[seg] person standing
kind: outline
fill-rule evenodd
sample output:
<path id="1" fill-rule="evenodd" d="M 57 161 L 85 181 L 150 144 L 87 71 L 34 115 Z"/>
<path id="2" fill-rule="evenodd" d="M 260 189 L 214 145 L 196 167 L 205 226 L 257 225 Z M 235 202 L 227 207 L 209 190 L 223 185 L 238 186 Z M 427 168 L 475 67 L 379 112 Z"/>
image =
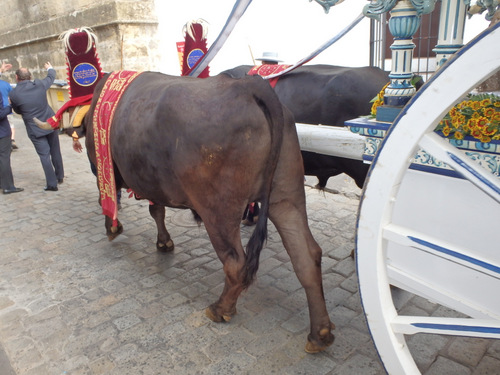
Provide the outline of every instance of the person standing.
<path id="1" fill-rule="evenodd" d="M 47 91 L 55 80 L 56 73 L 49 61 L 44 65 L 47 70 L 47 75 L 43 80 L 37 79 L 33 80 L 30 71 L 26 68 L 20 68 L 15 72 L 17 81 L 17 85 L 9 94 L 13 110 L 22 116 L 27 132 L 28 136 L 32 142 L 39 156 L 45 174 L 46 182 L 45 191 L 58 191 L 58 184 L 62 184 L 64 177 L 64 173 L 63 162 L 60 147 L 58 130 L 45 130 L 38 127 L 32 119 L 36 118 L 41 121 L 45 121 L 56 114 L 48 104 L 47 97 Z"/>
<path id="2" fill-rule="evenodd" d="M 0 80 L 0 91 L 3 101 L 4 108 L 5 107 L 10 106 L 9 98 L 8 97 L 9 93 L 12 89 L 11 85 L 6 81 L 2 80 Z M 18 147 L 15 141 L 15 128 L 13 123 L 10 124 L 12 134 L 11 137 L 12 149 L 18 149 Z M 11 69 L 12 65 L 6 63 L 4 61 L 0 67 L 0 75 L 5 72 Z"/>
<path id="3" fill-rule="evenodd" d="M 3 194 L 9 194 L 23 191 L 25 189 L 15 187 L 11 166 L 10 158 L 12 150 L 11 147 L 11 128 L 7 117 L 11 112 L 11 106 L 3 106 L 3 101 L 0 100 L 0 187 L 3 191 Z"/>

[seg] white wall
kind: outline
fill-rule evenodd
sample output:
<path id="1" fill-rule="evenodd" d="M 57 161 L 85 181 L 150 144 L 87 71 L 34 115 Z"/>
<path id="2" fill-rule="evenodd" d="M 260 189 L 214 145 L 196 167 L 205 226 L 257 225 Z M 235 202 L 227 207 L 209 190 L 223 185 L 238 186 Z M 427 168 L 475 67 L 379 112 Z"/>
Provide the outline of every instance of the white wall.
<path id="1" fill-rule="evenodd" d="M 210 65 L 212 75 L 221 71 L 241 64 L 253 64 L 249 47 L 256 59 L 265 51 L 276 51 L 286 63 L 294 63 L 313 51 L 352 22 L 361 12 L 366 0 L 349 0 L 331 9 L 329 14 L 325 14 L 323 8 L 316 3 L 305 0 L 253 0 L 226 43 Z M 189 20 L 202 18 L 210 23 L 208 42 L 209 47 L 217 37 L 232 9 L 235 0 L 219 0 L 215 1 L 199 0 L 192 0 L 188 2 L 176 2 L 156 0 L 156 4 L 164 52 L 164 72 L 177 75 L 180 71 L 175 43 L 183 40 L 182 27 Z M 313 62 L 340 65 L 364 66 L 369 64 L 369 20 L 365 19 L 348 35 L 317 57 Z"/>
<path id="2" fill-rule="evenodd" d="M 307 55 L 328 40 L 337 34 L 354 20 L 368 2 L 364 0 L 347 0 L 333 7 L 327 15 L 317 3 L 306 0 L 253 0 L 222 49 L 210 64 L 211 76 L 221 71 L 241 64 L 253 64 L 250 47 L 255 59 L 265 51 L 277 51 L 285 63 L 294 63 Z M 232 10 L 235 0 L 219 0 L 215 1 L 201 0 L 180 1 L 164 0 L 156 0 L 156 6 L 163 53 L 162 72 L 179 76 L 180 70 L 175 43 L 183 40 L 182 29 L 184 24 L 190 20 L 202 18 L 209 22 L 208 47 L 214 42 Z M 364 66 L 369 64 L 369 19 L 364 19 L 346 36 L 314 59 L 311 63 L 353 66 Z M 489 25 L 483 16 L 475 16 L 465 28 L 467 40 Z"/>

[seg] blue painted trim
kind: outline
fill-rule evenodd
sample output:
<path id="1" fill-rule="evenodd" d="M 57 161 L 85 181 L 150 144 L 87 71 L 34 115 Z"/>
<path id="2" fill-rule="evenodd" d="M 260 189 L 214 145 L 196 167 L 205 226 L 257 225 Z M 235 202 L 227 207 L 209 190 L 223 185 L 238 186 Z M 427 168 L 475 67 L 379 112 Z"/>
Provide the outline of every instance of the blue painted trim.
<path id="1" fill-rule="evenodd" d="M 406 51 L 414 49 L 417 46 L 413 43 L 407 43 L 409 44 L 401 45 L 391 45 L 390 48 L 391 50 L 396 51 L 401 51 L 405 52 L 405 58 L 407 58 L 406 53 Z M 406 38 L 400 38 L 400 40 L 406 40 Z"/>
<path id="2" fill-rule="evenodd" d="M 452 170 L 426 165 L 414 163 L 410 164 L 410 169 L 415 170 L 421 171 L 423 172 L 436 174 L 454 178 L 466 179 L 463 176 L 454 170 Z"/>
<path id="3" fill-rule="evenodd" d="M 396 73 L 392 74 L 393 73 L 389 74 L 389 78 L 394 79 L 398 79 L 409 80 L 413 77 L 413 73 Z M 389 86 L 389 88 L 393 88 L 394 86 L 394 84 L 392 82 Z M 409 85 L 408 85 L 407 87 L 413 87 Z"/>
<path id="4" fill-rule="evenodd" d="M 492 140 L 487 143 L 482 142 L 478 139 L 471 136 L 466 136 L 461 140 L 454 138 L 449 138 L 444 135 L 442 131 L 436 131 L 435 129 L 435 133 L 439 135 L 443 138 L 449 139 L 449 143 L 455 147 L 468 151 L 476 152 L 497 153 L 496 150 L 497 146 L 500 145 L 500 140 Z M 475 147 L 466 146 L 467 142 L 470 146 L 472 143 Z"/>
<path id="5" fill-rule="evenodd" d="M 474 332 L 496 334 L 500 334 L 500 328 L 489 327 L 473 326 L 469 326 L 449 324 L 422 323 L 413 323 L 412 326 L 420 328 L 429 329 L 436 329 L 446 331 Z"/>
<path id="6" fill-rule="evenodd" d="M 437 49 L 445 49 L 454 48 L 458 49 L 464 46 L 462 45 L 464 44 L 438 44 L 434 47 Z"/>
<path id="7" fill-rule="evenodd" d="M 384 104 L 394 107 L 403 107 L 411 98 L 411 96 L 384 96 Z"/>
<path id="8" fill-rule="evenodd" d="M 348 126 L 358 128 L 367 128 L 380 130 L 387 131 L 392 124 L 393 123 L 388 123 L 373 121 L 369 120 L 365 118 L 356 118 L 356 119 L 345 121 L 346 126 Z"/>
<path id="9" fill-rule="evenodd" d="M 477 259 L 457 252 L 437 245 L 421 239 L 412 236 L 408 236 L 409 239 L 416 243 L 420 244 L 437 251 L 455 258 L 460 259 L 472 264 L 479 266 L 483 268 L 499 274 L 500 276 L 500 267 L 494 265 Z"/>
<path id="10" fill-rule="evenodd" d="M 447 4 L 445 21 L 444 30 L 444 34 L 443 39 L 446 40 L 448 39 L 449 21 L 449 17 L 451 4 L 451 2 L 450 0 Z M 443 10 L 440 11 L 443 12 Z"/>
<path id="11" fill-rule="evenodd" d="M 456 3 L 455 4 L 455 12 L 454 23 L 453 38 L 456 40 L 458 37 L 458 33 L 459 29 L 458 24 L 459 26 L 460 10 L 461 7 L 459 2 L 458 2 Z M 462 33 L 462 37 L 463 39 L 463 35 Z"/>
<path id="12" fill-rule="evenodd" d="M 459 47 L 455 49 L 434 48 L 432 51 L 436 53 L 438 53 L 442 55 L 450 54 L 450 55 L 455 53 L 461 47 Z"/>
<path id="13" fill-rule="evenodd" d="M 500 187 L 483 178 L 477 171 L 470 167 L 460 158 L 456 155 L 449 152 L 447 152 L 448 156 L 455 162 L 470 173 L 475 177 L 482 183 L 494 191 L 495 193 L 500 195 Z"/>

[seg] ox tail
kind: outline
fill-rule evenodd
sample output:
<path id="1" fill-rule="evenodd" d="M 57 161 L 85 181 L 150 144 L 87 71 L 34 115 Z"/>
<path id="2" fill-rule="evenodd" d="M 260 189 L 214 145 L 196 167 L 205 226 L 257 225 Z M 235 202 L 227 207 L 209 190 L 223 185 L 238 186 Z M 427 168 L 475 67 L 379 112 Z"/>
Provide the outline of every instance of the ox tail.
<path id="1" fill-rule="evenodd" d="M 269 214 L 270 198 L 274 175 L 279 158 L 283 136 L 283 132 L 285 121 L 282 105 L 275 93 L 268 83 L 264 81 L 259 77 L 251 77 L 259 88 L 254 93 L 254 99 L 257 105 L 259 106 L 266 118 L 269 132 L 271 139 L 271 145 L 269 157 L 265 173 L 268 177 L 262 191 L 260 203 L 261 207 L 257 222 L 254 230 L 248 242 L 246 249 L 246 262 L 244 284 L 245 288 L 249 286 L 253 281 L 259 266 L 259 260 L 261 251 L 267 238 L 267 225 Z"/>
<path id="2" fill-rule="evenodd" d="M 259 266 L 259 260 L 261 251 L 267 238 L 267 227 L 269 204 L 268 199 L 261 201 L 261 207 L 255 228 L 248 242 L 246 249 L 245 276 L 243 284 L 246 289 L 253 281 Z"/>

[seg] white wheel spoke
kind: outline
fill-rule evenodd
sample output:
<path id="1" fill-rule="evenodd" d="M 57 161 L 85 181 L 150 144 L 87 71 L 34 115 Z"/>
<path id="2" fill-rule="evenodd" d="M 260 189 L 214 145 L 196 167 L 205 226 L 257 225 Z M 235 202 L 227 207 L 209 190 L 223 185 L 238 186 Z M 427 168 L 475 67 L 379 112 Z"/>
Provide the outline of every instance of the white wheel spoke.
<path id="1" fill-rule="evenodd" d="M 391 324 L 395 332 L 402 334 L 409 334 L 424 333 L 448 335 L 461 336 L 465 335 L 471 337 L 491 338 L 500 339 L 500 322 L 495 320 L 460 318 L 426 317 L 406 316 L 398 316 L 393 320 Z"/>
<path id="2" fill-rule="evenodd" d="M 498 202 L 500 202 L 500 179 L 494 176 L 471 159 L 462 151 L 456 148 L 434 132 L 430 132 L 424 136 L 419 144 L 426 152 L 430 154 L 449 165 L 479 188 Z"/>
<path id="3" fill-rule="evenodd" d="M 404 228 L 390 223 L 384 230 L 384 238 L 400 244 L 406 246 L 425 251 L 432 254 L 460 264 L 473 269 L 479 272 L 486 273 L 496 278 L 500 278 L 500 265 L 495 264 L 471 254 L 465 249 L 453 244 L 448 243 L 430 236 L 412 230 L 408 228 Z"/>

